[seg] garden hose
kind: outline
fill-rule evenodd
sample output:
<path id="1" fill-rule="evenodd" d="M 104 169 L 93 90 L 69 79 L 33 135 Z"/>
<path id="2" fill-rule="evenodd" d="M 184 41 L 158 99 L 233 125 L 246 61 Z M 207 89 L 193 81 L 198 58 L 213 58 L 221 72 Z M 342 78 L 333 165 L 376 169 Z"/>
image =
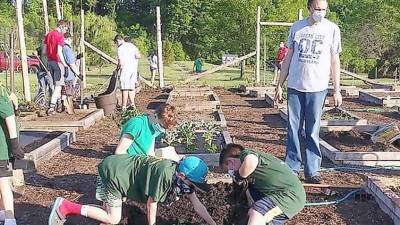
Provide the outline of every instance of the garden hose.
<path id="1" fill-rule="evenodd" d="M 307 206 L 321 206 L 334 205 L 339 204 L 344 201 L 348 199 L 352 196 L 361 191 L 361 189 L 358 189 L 354 190 L 345 195 L 343 198 L 338 199 L 334 201 L 316 202 L 308 202 L 304 205 Z"/>

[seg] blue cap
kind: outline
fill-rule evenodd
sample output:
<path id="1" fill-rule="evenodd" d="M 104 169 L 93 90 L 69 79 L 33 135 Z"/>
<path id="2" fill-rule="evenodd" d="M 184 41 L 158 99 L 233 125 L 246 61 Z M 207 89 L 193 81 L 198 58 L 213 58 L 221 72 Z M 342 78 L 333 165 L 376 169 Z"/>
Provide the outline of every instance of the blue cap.
<path id="1" fill-rule="evenodd" d="M 208 172 L 208 167 L 204 161 L 197 157 L 191 156 L 187 156 L 189 157 L 184 158 L 179 165 L 178 170 L 180 172 L 184 174 L 195 186 L 204 191 L 208 191 L 209 189 L 208 185 L 206 183 L 206 176 Z"/>

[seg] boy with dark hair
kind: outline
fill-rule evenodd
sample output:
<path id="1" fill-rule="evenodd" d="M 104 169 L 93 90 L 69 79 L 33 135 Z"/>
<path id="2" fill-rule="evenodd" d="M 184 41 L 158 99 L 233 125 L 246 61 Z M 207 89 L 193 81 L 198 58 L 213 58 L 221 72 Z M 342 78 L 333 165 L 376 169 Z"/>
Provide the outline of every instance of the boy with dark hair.
<path id="1" fill-rule="evenodd" d="M 253 150 L 245 149 L 240 145 L 236 144 L 228 144 L 222 151 L 220 155 L 220 167 L 228 172 L 232 177 L 234 182 L 241 187 L 242 190 L 246 190 L 246 195 L 251 207 L 248 213 L 249 215 L 248 225 L 264 224 L 275 225 L 279 225 L 283 224 L 301 211 L 305 207 L 306 196 L 304 188 L 298 178 L 286 164 L 278 158 L 266 153 Z"/>
<path id="2" fill-rule="evenodd" d="M 210 225 L 217 225 L 211 217 L 204 205 L 200 202 L 195 192 L 196 190 L 206 192 L 210 189 L 206 183 L 205 178 L 208 172 L 208 168 L 204 161 L 196 157 L 190 156 L 185 158 L 178 164 L 171 160 L 141 155 L 131 156 L 125 154 L 123 155 L 113 155 L 106 158 L 99 164 L 98 169 L 99 174 L 96 191 L 96 198 L 103 202 L 103 207 L 77 204 L 59 197 L 55 202 L 50 215 L 48 225 L 55 225 L 64 224 L 65 218 L 74 215 L 81 215 L 108 224 L 118 224 L 121 218 L 122 208 L 122 199 L 126 198 L 137 202 L 146 203 L 148 223 L 150 225 L 156 225 L 156 220 L 157 208 L 158 202 L 174 201 L 181 196 L 187 196 L 193 205 L 195 212 Z"/>

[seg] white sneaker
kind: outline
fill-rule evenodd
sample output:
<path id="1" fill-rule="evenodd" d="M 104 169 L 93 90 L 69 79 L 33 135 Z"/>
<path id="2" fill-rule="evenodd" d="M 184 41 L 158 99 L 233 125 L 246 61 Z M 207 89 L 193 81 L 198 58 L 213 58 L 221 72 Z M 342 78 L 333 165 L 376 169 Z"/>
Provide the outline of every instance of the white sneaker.
<path id="1" fill-rule="evenodd" d="M 5 221 L 5 211 L 4 210 L 0 210 L 0 221 L 3 222 Z"/>
<path id="2" fill-rule="evenodd" d="M 17 225 L 16 220 L 14 219 L 5 219 L 5 221 L 4 225 Z"/>

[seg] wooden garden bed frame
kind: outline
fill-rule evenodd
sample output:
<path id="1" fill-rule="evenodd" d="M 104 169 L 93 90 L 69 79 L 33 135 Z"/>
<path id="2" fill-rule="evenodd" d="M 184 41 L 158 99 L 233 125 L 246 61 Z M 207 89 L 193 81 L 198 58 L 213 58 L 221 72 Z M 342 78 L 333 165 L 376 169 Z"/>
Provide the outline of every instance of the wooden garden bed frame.
<path id="1" fill-rule="evenodd" d="M 104 117 L 104 113 L 103 109 L 90 109 L 86 110 L 82 109 L 78 109 L 74 112 L 85 112 L 88 114 L 79 120 L 75 121 L 24 121 L 20 124 L 22 129 L 32 130 L 39 129 L 49 130 L 70 131 L 76 131 L 80 129 L 86 130 Z"/>
<path id="2" fill-rule="evenodd" d="M 273 94 L 275 91 L 275 87 L 247 87 L 246 90 L 250 96 L 251 97 L 260 98 L 264 98 L 266 94 L 271 93 L 269 94 Z"/>
<path id="3" fill-rule="evenodd" d="M 283 103 L 276 103 L 274 100 L 274 94 L 270 93 L 266 93 L 268 94 L 265 94 L 265 100 L 267 104 L 274 108 L 278 108 L 278 109 L 282 108 L 286 108 L 287 106 L 287 100 L 284 100 Z M 325 105 L 328 105 L 329 103 L 329 99 L 325 99 Z"/>
<path id="4" fill-rule="evenodd" d="M 366 125 L 368 124 L 367 120 L 361 118 L 341 108 L 338 108 L 338 109 L 347 114 L 357 119 L 355 120 L 321 120 L 321 127 L 334 126 L 332 127 L 344 126 L 353 127 L 359 125 Z M 287 110 L 286 108 L 282 108 L 279 110 L 281 118 L 285 120 L 286 122 L 288 119 Z M 325 110 L 323 111 L 327 111 L 333 108 L 330 107 L 327 107 L 323 109 Z"/>
<path id="5" fill-rule="evenodd" d="M 380 207 L 385 213 L 391 217 L 395 225 L 400 225 L 400 196 L 398 195 L 387 186 L 382 180 L 382 178 L 377 177 L 373 176 L 368 176 L 367 178 L 367 182 L 366 187 L 367 191 L 375 197 L 375 199 Z M 383 178 L 383 179 L 387 179 L 388 178 Z"/>
<path id="6" fill-rule="evenodd" d="M 400 93 L 400 91 L 394 91 L 374 90 L 363 90 L 365 91 L 360 91 L 359 98 L 362 101 L 368 102 L 383 106 L 390 107 L 396 106 L 400 106 L 400 97 L 391 98 L 389 97 L 390 93 Z M 388 94 L 386 98 L 384 97 L 380 97 L 374 94 L 375 93 L 386 93 Z"/>
<path id="7" fill-rule="evenodd" d="M 322 139 L 320 139 L 320 146 L 322 154 L 336 164 L 349 164 L 353 165 L 374 166 L 400 166 L 400 151 L 396 152 L 343 152 L 329 144 L 329 143 Z M 379 126 L 371 125 L 367 125 L 363 126 L 356 126 L 351 130 L 357 130 L 360 132 L 364 132 L 373 133 L 379 129 Z"/>
<path id="8" fill-rule="evenodd" d="M 177 92 L 171 91 L 173 92 L 170 92 L 169 96 L 166 102 L 168 104 L 174 105 L 180 108 L 179 110 L 186 111 L 194 111 L 213 110 L 218 110 L 220 107 L 220 100 L 218 96 L 212 91 L 198 91 L 190 92 L 192 91 Z M 180 103 L 178 104 L 174 103 L 175 99 L 179 98 L 180 96 L 183 97 L 190 97 L 207 96 L 211 96 L 215 100 L 209 101 L 203 101 L 205 100 L 186 103 Z"/>
<path id="9" fill-rule="evenodd" d="M 341 86 L 341 95 L 344 97 L 358 97 L 359 95 L 359 91 L 363 89 L 358 88 L 355 86 Z M 333 86 L 329 86 L 328 89 L 328 94 L 329 96 L 333 96 L 334 92 L 334 88 Z"/>

